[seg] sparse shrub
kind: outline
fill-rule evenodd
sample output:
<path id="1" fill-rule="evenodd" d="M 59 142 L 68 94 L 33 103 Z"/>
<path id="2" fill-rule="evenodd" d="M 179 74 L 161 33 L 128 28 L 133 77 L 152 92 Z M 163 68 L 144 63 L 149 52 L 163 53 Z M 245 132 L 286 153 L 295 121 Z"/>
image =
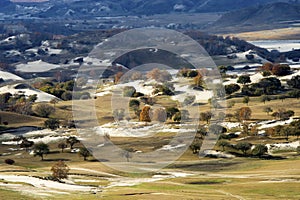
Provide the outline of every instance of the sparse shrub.
<path id="1" fill-rule="evenodd" d="M 160 70 L 157 68 L 154 69 L 147 73 L 147 75 L 146 75 L 148 79 L 153 79 L 157 81 L 158 82 L 166 82 L 171 80 L 172 79 L 172 75 L 171 77 L 170 73 L 165 70 Z"/>
<path id="2" fill-rule="evenodd" d="M 61 98 L 66 101 L 72 100 L 73 97 L 72 92 L 68 91 L 66 91 L 62 93 Z"/>
<path id="3" fill-rule="evenodd" d="M 300 89 L 300 77 L 298 74 L 297 76 L 293 76 L 292 79 L 287 81 L 287 83 L 290 87 L 298 89 Z"/>
<path id="4" fill-rule="evenodd" d="M 65 142 L 61 142 L 58 144 L 58 148 L 60 148 L 62 153 L 63 153 L 63 151 L 66 147 L 67 149 L 67 144 Z"/>
<path id="5" fill-rule="evenodd" d="M 49 119 L 45 121 L 44 124 L 45 128 L 48 128 L 52 130 L 58 129 L 60 125 L 60 123 L 58 119 Z"/>
<path id="6" fill-rule="evenodd" d="M 202 144 L 203 143 L 199 140 L 194 140 L 192 144 L 189 146 L 193 153 L 194 154 L 198 154 L 201 148 Z"/>
<path id="7" fill-rule="evenodd" d="M 202 121 L 206 121 L 207 123 L 208 124 L 210 120 L 211 119 L 213 114 L 209 111 L 205 112 L 200 113 L 200 120 Z"/>
<path id="8" fill-rule="evenodd" d="M 69 136 L 71 137 L 67 138 L 66 143 L 69 144 L 70 144 L 70 148 L 73 149 L 73 147 L 75 144 L 81 142 L 74 136 Z"/>
<path id="9" fill-rule="evenodd" d="M 167 118 L 172 119 L 173 116 L 178 112 L 179 112 L 179 109 L 175 107 L 168 107 L 167 109 L 166 107 L 167 117 Z"/>
<path id="10" fill-rule="evenodd" d="M 230 143 L 225 140 L 221 140 L 218 142 L 218 146 L 222 147 L 222 151 L 225 151 L 225 147 L 231 146 L 230 145 Z"/>
<path id="11" fill-rule="evenodd" d="M 214 134 L 219 135 L 223 134 L 221 133 L 226 133 L 227 131 L 228 130 L 224 127 L 220 125 L 216 124 L 211 124 L 213 125 L 209 126 L 209 131 Z"/>
<path id="12" fill-rule="evenodd" d="M 164 122 L 165 122 L 167 118 L 167 114 L 165 109 L 161 108 L 156 108 L 158 109 L 154 109 L 153 114 L 153 118 L 152 116 L 153 121 Z"/>
<path id="13" fill-rule="evenodd" d="M 175 114 L 172 118 L 174 122 L 180 122 L 181 120 L 181 114 L 182 113 L 179 112 L 175 113 Z"/>
<path id="14" fill-rule="evenodd" d="M 9 165 L 12 165 L 16 162 L 12 159 L 5 159 L 5 163 Z"/>
<path id="15" fill-rule="evenodd" d="M 124 86 L 123 92 L 123 96 L 126 97 L 133 97 L 136 92 L 136 89 L 134 87 L 130 86 L 126 86 L 125 88 Z"/>
<path id="16" fill-rule="evenodd" d="M 245 156 L 247 152 L 247 151 L 251 149 L 252 144 L 251 144 L 247 142 L 240 142 L 236 144 L 235 148 L 238 150 L 242 151 Z"/>
<path id="17" fill-rule="evenodd" d="M 183 104 L 185 105 L 189 105 L 193 103 L 195 101 L 196 97 L 197 96 L 188 96 L 184 99 Z"/>
<path id="18" fill-rule="evenodd" d="M 122 107 L 121 109 L 116 109 L 113 111 L 113 115 L 115 119 L 119 121 L 124 119 L 125 115 L 125 111 Z"/>
<path id="19" fill-rule="evenodd" d="M 34 111 L 38 116 L 47 118 L 48 117 L 55 112 L 55 108 L 54 108 L 51 106 L 47 104 L 38 104 L 34 109 Z"/>
<path id="20" fill-rule="evenodd" d="M 84 158 L 84 162 L 85 161 L 88 159 L 86 158 L 92 155 L 88 149 L 83 147 L 84 148 L 80 148 L 79 155 L 83 157 Z"/>
<path id="21" fill-rule="evenodd" d="M 252 151 L 252 153 L 253 155 L 261 157 L 263 155 L 268 152 L 268 148 L 264 145 L 262 144 L 258 144 L 257 146 L 256 144 Z"/>
<path id="22" fill-rule="evenodd" d="M 296 151 L 300 156 L 300 147 L 299 145 L 296 149 Z"/>

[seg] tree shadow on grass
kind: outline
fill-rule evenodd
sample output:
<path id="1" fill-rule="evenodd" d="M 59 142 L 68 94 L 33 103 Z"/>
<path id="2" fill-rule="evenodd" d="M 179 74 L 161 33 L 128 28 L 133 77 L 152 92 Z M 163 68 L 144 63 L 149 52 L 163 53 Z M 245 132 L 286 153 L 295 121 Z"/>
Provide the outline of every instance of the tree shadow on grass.
<path id="1" fill-rule="evenodd" d="M 57 158 L 53 159 L 44 159 L 43 161 L 47 162 L 60 161 L 70 161 L 70 159 L 60 158 Z"/>

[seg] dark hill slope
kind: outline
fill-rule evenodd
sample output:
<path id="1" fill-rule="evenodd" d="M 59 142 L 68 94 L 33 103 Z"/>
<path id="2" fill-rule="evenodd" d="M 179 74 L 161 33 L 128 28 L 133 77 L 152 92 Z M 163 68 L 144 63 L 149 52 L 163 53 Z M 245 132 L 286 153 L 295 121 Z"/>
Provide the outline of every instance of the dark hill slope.
<path id="1" fill-rule="evenodd" d="M 278 3 L 273 4 L 269 4 L 261 6 L 257 6 L 245 9 L 230 12 L 224 15 L 217 21 L 213 25 L 213 27 L 236 27 L 251 26 L 274 25 L 287 22 L 288 21 L 300 20 L 300 4 Z"/>

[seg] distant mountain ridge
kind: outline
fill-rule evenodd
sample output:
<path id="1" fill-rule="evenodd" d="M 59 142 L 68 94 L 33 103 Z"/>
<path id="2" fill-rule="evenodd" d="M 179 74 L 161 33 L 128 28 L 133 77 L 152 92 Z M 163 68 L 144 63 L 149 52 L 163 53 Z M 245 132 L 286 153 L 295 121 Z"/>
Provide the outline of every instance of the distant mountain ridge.
<path id="1" fill-rule="evenodd" d="M 269 4 L 256 6 L 236 11 L 229 12 L 225 14 L 218 20 L 213 24 L 213 27 L 233 27 L 254 26 L 259 26 L 269 24 L 269 25 L 276 24 L 284 23 L 290 21 L 300 21 L 300 4 L 295 4 L 280 2 L 276 3 Z"/>
<path id="2" fill-rule="evenodd" d="M 194 13 L 201 12 L 199 13 L 212 12 L 225 12 L 257 5 L 263 5 L 268 3 L 281 2 L 287 2 L 292 0 L 254 0 L 250 1 L 240 0 L 151 0 L 153 1 L 145 0 L 63 0 L 52 0 L 41 2 L 45 0 L 13 0 L 16 1 L 25 1 L 28 3 L 20 2 L 12 2 L 8 0 L 1 0 L 1 4 L 14 4 L 19 6 L 18 10 L 22 10 L 21 7 L 29 7 L 29 3 L 35 9 L 43 8 L 35 15 L 43 18 L 52 17 L 58 18 L 61 17 L 71 17 L 75 18 L 101 16 L 133 15 L 141 15 L 164 14 L 175 12 Z M 5 5 L 0 8 L 0 12 L 7 13 L 11 13 L 16 12 L 16 9 L 12 7 L 10 8 Z M 44 9 L 46 5 L 47 9 Z"/>

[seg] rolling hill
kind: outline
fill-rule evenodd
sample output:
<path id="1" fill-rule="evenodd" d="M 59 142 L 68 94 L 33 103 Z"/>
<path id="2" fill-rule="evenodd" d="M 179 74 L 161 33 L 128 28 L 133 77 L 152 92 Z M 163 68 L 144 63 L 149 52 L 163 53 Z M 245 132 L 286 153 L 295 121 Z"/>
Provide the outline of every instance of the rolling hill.
<path id="1" fill-rule="evenodd" d="M 300 4 L 295 4 L 281 2 L 270 4 L 256 6 L 236 11 L 229 12 L 225 14 L 211 26 L 218 29 L 224 28 L 224 30 L 231 29 L 235 27 L 242 29 L 244 27 L 248 27 L 271 26 L 281 26 L 288 25 L 294 21 L 298 21 L 300 18 Z"/>
<path id="2" fill-rule="evenodd" d="M 225 12 L 244 8 L 257 5 L 264 5 L 268 3 L 281 2 L 287 2 L 290 0 L 254 0 L 250 1 L 238 0 L 164 0 L 154 0 L 150 1 L 144 0 L 120 0 L 122 1 L 114 0 L 69 0 L 65 1 L 51 0 L 47 1 L 43 0 L 16 0 L 12 1 L 6 0 L 2 0 L 0 4 L 5 4 L 5 10 L 3 6 L 0 8 L 0 12 L 4 13 L 19 12 L 25 9 L 28 10 L 34 10 L 34 16 L 37 16 L 45 18 L 58 18 L 69 17 L 79 19 L 83 17 L 108 16 L 131 15 L 148 15 L 157 14 L 182 13 L 196 13 L 219 12 Z M 12 7 L 7 7 L 7 4 L 11 4 Z M 14 9 L 16 5 L 18 5 L 18 9 Z"/>

